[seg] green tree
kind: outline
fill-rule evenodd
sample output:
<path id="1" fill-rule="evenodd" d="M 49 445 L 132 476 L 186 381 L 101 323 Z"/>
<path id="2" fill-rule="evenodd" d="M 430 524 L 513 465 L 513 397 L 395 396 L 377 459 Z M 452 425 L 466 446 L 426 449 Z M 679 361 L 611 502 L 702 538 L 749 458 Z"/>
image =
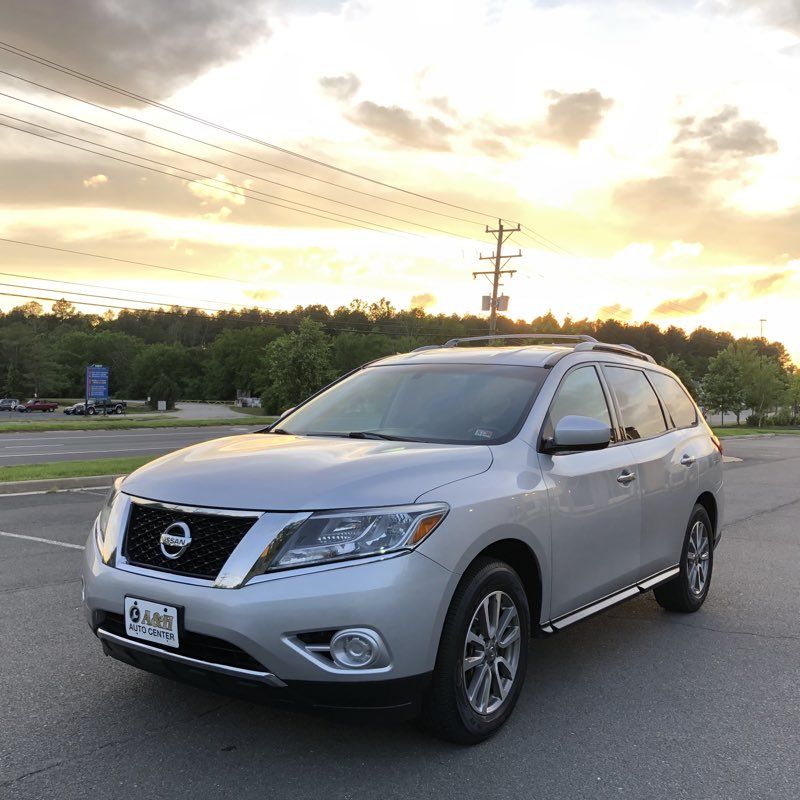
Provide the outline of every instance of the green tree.
<path id="1" fill-rule="evenodd" d="M 731 412 L 737 415 L 737 425 L 740 414 L 744 407 L 744 391 L 742 381 L 742 367 L 737 355 L 731 346 L 724 350 L 709 360 L 708 369 L 702 383 L 702 399 L 708 409 L 721 414 L 724 427 L 724 415 Z"/>
<path id="2" fill-rule="evenodd" d="M 669 353 L 663 361 L 662 365 L 673 372 L 681 381 L 693 397 L 697 398 L 697 388 L 691 370 L 686 362 L 679 356 L 673 353 Z"/>
<path id="3" fill-rule="evenodd" d="M 235 399 L 237 390 L 253 394 L 263 388 L 257 385 L 258 377 L 263 361 L 265 348 L 268 344 L 281 336 L 280 328 L 272 326 L 253 326 L 248 328 L 226 330 L 216 337 L 210 348 L 210 358 L 206 366 L 207 392 L 210 397 L 221 399 Z"/>
<path id="4" fill-rule="evenodd" d="M 795 370 L 788 374 L 787 379 L 786 395 L 784 401 L 790 410 L 790 416 L 796 425 L 800 420 L 800 370 Z"/>
<path id="5" fill-rule="evenodd" d="M 322 325 L 307 317 L 300 324 L 298 331 L 280 337 L 267 346 L 264 360 L 263 377 L 266 385 L 262 395 L 262 406 L 267 412 L 278 413 L 298 403 L 331 381 L 334 376 L 332 365 L 332 344 Z"/>
<path id="6" fill-rule="evenodd" d="M 149 405 L 154 410 L 158 410 L 158 401 L 164 401 L 166 404 L 166 410 L 174 409 L 177 398 L 178 388 L 176 382 L 166 375 L 162 373 L 155 381 L 150 389 L 149 398 L 150 396 Z"/>
<path id="7" fill-rule="evenodd" d="M 778 362 L 772 357 L 759 354 L 753 345 L 748 343 L 731 348 L 740 367 L 742 378 L 743 400 L 745 407 L 751 408 L 758 418 L 758 426 L 762 426 L 766 413 L 776 407 L 785 392 L 786 384 L 784 371 Z"/>
<path id="8" fill-rule="evenodd" d="M 397 339 L 379 334 L 373 334 L 365 335 L 356 333 L 347 332 L 338 334 L 333 341 L 333 366 L 337 375 L 344 374 L 370 361 L 399 351 Z"/>
<path id="9" fill-rule="evenodd" d="M 150 396 L 153 387 L 162 375 L 168 376 L 176 384 L 176 394 L 183 396 L 188 384 L 193 377 L 192 362 L 189 350 L 180 344 L 155 344 L 145 348 L 136 356 L 132 367 L 133 375 L 131 383 L 131 393 L 139 397 Z"/>

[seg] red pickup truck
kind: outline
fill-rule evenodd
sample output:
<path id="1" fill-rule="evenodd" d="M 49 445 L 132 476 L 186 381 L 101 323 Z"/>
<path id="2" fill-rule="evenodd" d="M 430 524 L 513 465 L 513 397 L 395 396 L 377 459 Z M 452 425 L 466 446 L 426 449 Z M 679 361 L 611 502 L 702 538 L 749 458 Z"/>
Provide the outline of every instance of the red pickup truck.
<path id="1" fill-rule="evenodd" d="M 17 405 L 16 410 L 23 413 L 35 411 L 48 412 L 54 412 L 59 405 L 55 402 L 49 401 L 39 398 L 30 399 L 27 403 Z"/>

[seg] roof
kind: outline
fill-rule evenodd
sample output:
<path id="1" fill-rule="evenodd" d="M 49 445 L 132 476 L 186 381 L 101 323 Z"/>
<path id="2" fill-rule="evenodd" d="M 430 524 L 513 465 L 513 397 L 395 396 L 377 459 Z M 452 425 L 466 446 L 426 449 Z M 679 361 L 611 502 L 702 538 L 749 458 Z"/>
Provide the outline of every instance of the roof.
<path id="1" fill-rule="evenodd" d="M 652 357 L 628 345 L 602 343 L 588 336 L 555 336 L 556 342 L 519 345 L 457 346 L 462 342 L 470 344 L 475 341 L 486 340 L 505 341 L 501 336 L 449 340 L 446 344 L 421 347 L 411 352 L 381 359 L 379 363 L 383 365 L 404 363 L 491 364 L 550 367 L 566 355 L 577 354 L 588 356 L 601 355 L 605 359 L 627 363 L 632 361 L 655 363 Z M 531 340 L 547 339 L 547 335 L 515 335 L 504 339 Z M 561 344 L 564 339 L 576 340 Z"/>

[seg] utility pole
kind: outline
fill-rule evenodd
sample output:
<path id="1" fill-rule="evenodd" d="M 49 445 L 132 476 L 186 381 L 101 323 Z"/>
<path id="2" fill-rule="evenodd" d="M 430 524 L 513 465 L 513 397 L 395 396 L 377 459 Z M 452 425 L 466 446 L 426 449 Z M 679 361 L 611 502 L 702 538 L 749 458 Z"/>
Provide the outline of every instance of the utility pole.
<path id="1" fill-rule="evenodd" d="M 764 318 L 760 318 L 760 337 L 763 341 L 764 337 L 764 324 L 768 321 Z"/>
<path id="2" fill-rule="evenodd" d="M 505 228 L 502 220 L 498 220 L 498 229 L 490 229 L 486 225 L 486 232 L 494 235 L 497 242 L 496 252 L 488 256 L 480 255 L 480 260 L 494 260 L 494 269 L 490 271 L 483 271 L 473 272 L 473 279 L 482 274 L 492 281 L 492 292 L 490 304 L 490 333 L 494 334 L 496 330 L 498 303 L 498 293 L 501 276 L 506 274 L 511 276 L 515 275 L 516 270 L 509 270 L 503 269 L 510 259 L 516 257 L 521 257 L 521 250 L 516 254 L 502 255 L 502 247 L 506 240 L 515 232 L 520 232 L 520 224 L 513 228 Z"/>

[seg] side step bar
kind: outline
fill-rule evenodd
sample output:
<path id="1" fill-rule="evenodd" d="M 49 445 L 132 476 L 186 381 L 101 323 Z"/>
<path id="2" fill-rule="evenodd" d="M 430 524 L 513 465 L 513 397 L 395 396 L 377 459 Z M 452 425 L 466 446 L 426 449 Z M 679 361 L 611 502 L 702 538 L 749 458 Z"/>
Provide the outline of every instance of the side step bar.
<path id="1" fill-rule="evenodd" d="M 633 597 L 648 591 L 654 587 L 671 579 L 679 573 L 679 566 L 675 566 L 656 574 L 632 586 L 614 593 L 600 600 L 587 605 L 577 610 L 564 615 L 541 626 L 541 630 L 546 633 L 550 633 L 561 630 L 566 627 Z"/>

